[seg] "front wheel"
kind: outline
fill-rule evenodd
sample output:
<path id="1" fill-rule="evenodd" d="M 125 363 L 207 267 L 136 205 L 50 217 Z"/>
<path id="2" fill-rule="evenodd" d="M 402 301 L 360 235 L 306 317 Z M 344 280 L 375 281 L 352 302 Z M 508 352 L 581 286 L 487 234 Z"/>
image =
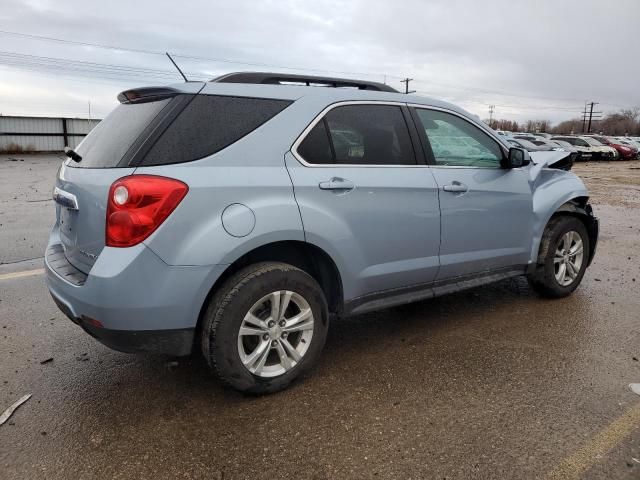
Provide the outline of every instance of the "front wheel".
<path id="1" fill-rule="evenodd" d="M 540 247 L 538 260 L 535 271 L 528 276 L 531 286 L 541 295 L 554 298 L 564 297 L 572 293 L 579 285 L 583 277 L 588 264 L 589 256 L 589 239 L 585 225 L 578 219 L 571 216 L 563 215 L 551 219 L 544 231 Z"/>
<path id="2" fill-rule="evenodd" d="M 306 372 L 317 362 L 325 341 L 328 329 L 328 310 L 323 291 L 315 280 L 305 272 L 288 264 L 267 262 L 249 266 L 230 277 L 213 297 L 205 313 L 201 337 L 203 353 L 209 365 L 225 383 L 240 391 L 257 394 L 270 393 L 286 388 L 289 384 Z"/>

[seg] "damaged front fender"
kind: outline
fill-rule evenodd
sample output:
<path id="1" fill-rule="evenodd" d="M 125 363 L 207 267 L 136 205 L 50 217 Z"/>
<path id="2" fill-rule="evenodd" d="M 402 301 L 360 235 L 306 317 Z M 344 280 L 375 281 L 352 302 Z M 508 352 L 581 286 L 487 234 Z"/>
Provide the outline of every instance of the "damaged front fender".
<path id="1" fill-rule="evenodd" d="M 557 151 L 531 153 L 532 163 L 529 168 L 529 180 L 533 196 L 534 236 L 531 247 L 531 264 L 537 263 L 539 247 L 545 227 L 553 215 L 559 212 L 566 212 L 570 214 L 587 215 L 587 225 L 594 248 L 597 237 L 597 221 L 593 215 L 590 206 L 587 210 L 588 192 L 582 180 L 576 175 L 564 169 L 558 169 L 557 165 L 565 160 L 570 156 L 570 152 Z M 596 226 L 593 228 L 589 227 L 592 222 Z M 595 238 L 593 238 L 593 231 L 595 227 Z"/>
<path id="2" fill-rule="evenodd" d="M 576 155 L 572 154 L 572 152 L 562 151 L 542 151 L 538 152 L 531 152 L 530 155 L 532 162 L 532 166 L 530 170 L 530 176 L 534 179 L 544 168 L 550 168 L 568 171 L 573 165 Z"/>

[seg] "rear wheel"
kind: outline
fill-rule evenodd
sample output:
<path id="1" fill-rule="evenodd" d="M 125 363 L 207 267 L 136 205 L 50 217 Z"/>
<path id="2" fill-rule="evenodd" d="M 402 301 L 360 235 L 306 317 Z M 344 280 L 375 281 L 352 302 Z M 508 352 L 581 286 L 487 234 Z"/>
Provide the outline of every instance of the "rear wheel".
<path id="1" fill-rule="evenodd" d="M 225 383 L 240 391 L 257 394 L 274 392 L 284 388 L 311 368 L 317 361 L 325 341 L 328 328 L 328 312 L 324 295 L 318 283 L 307 273 L 293 266 L 281 263 L 265 262 L 246 267 L 228 279 L 211 300 L 205 313 L 201 339 L 203 352 L 208 364 Z"/>
<path id="2" fill-rule="evenodd" d="M 535 271 L 529 275 L 530 284 L 539 293 L 545 296 L 557 298 L 569 295 L 577 288 L 583 277 L 588 263 L 589 239 L 586 228 L 580 220 L 571 216 L 564 215 L 553 218 L 547 225 L 541 242 L 538 260 Z"/>

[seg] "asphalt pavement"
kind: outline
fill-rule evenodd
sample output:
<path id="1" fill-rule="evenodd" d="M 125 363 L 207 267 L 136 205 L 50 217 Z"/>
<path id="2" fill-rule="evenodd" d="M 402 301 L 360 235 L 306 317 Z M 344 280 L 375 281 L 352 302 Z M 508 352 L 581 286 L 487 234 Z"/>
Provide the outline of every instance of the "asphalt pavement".
<path id="1" fill-rule="evenodd" d="M 41 258 L 54 215 L 50 193 L 61 156 L 0 156 L 0 413 L 25 394 L 33 394 L 0 429 L 0 479 L 177 479 L 252 479 L 256 478 L 317 479 L 370 478 L 393 479 L 516 479 L 541 478 L 640 479 L 640 398 L 628 386 L 640 380 L 640 161 L 578 164 L 574 169 L 589 186 L 602 229 L 596 258 L 575 295 L 561 300 L 542 300 L 531 291 L 524 279 L 515 279 L 415 304 L 333 322 L 319 368 L 289 390 L 265 397 L 248 397 L 227 389 L 211 376 L 198 356 L 182 359 L 116 353 L 94 341 L 57 310 L 44 285 Z"/>

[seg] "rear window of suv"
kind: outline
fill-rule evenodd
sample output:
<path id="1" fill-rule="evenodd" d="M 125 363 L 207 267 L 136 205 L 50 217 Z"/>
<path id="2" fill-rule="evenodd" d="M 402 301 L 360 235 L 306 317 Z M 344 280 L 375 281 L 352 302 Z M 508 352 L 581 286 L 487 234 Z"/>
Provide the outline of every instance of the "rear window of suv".
<path id="1" fill-rule="evenodd" d="M 161 165 L 188 162 L 214 154 L 239 140 L 272 118 L 293 102 L 287 100 L 207 95 L 197 95 L 171 124 L 151 148 L 140 165 Z"/>
<path id="2" fill-rule="evenodd" d="M 91 168 L 113 168 L 118 166 L 123 157 L 135 141 L 151 122 L 169 102 L 170 98 L 165 100 L 136 104 L 120 104 L 95 127 L 83 140 L 75 150 L 83 159 L 78 163 L 70 161 L 68 163 L 70 167 Z"/>
<path id="3" fill-rule="evenodd" d="M 178 95 L 172 98 L 142 103 L 120 104 L 103 120 L 98 124 L 75 150 L 83 158 L 79 163 L 68 161 L 69 166 L 84 168 L 110 168 L 141 165 L 146 166 L 171 164 L 188 162 L 214 154 L 242 138 L 272 118 L 293 102 L 286 100 L 225 96 L 201 95 L 190 96 Z M 145 136 L 150 135 L 157 139 L 153 145 L 140 148 Z M 158 130 L 154 135 L 149 131 L 168 125 L 158 138 Z M 181 103 L 187 105 L 182 110 Z"/>

